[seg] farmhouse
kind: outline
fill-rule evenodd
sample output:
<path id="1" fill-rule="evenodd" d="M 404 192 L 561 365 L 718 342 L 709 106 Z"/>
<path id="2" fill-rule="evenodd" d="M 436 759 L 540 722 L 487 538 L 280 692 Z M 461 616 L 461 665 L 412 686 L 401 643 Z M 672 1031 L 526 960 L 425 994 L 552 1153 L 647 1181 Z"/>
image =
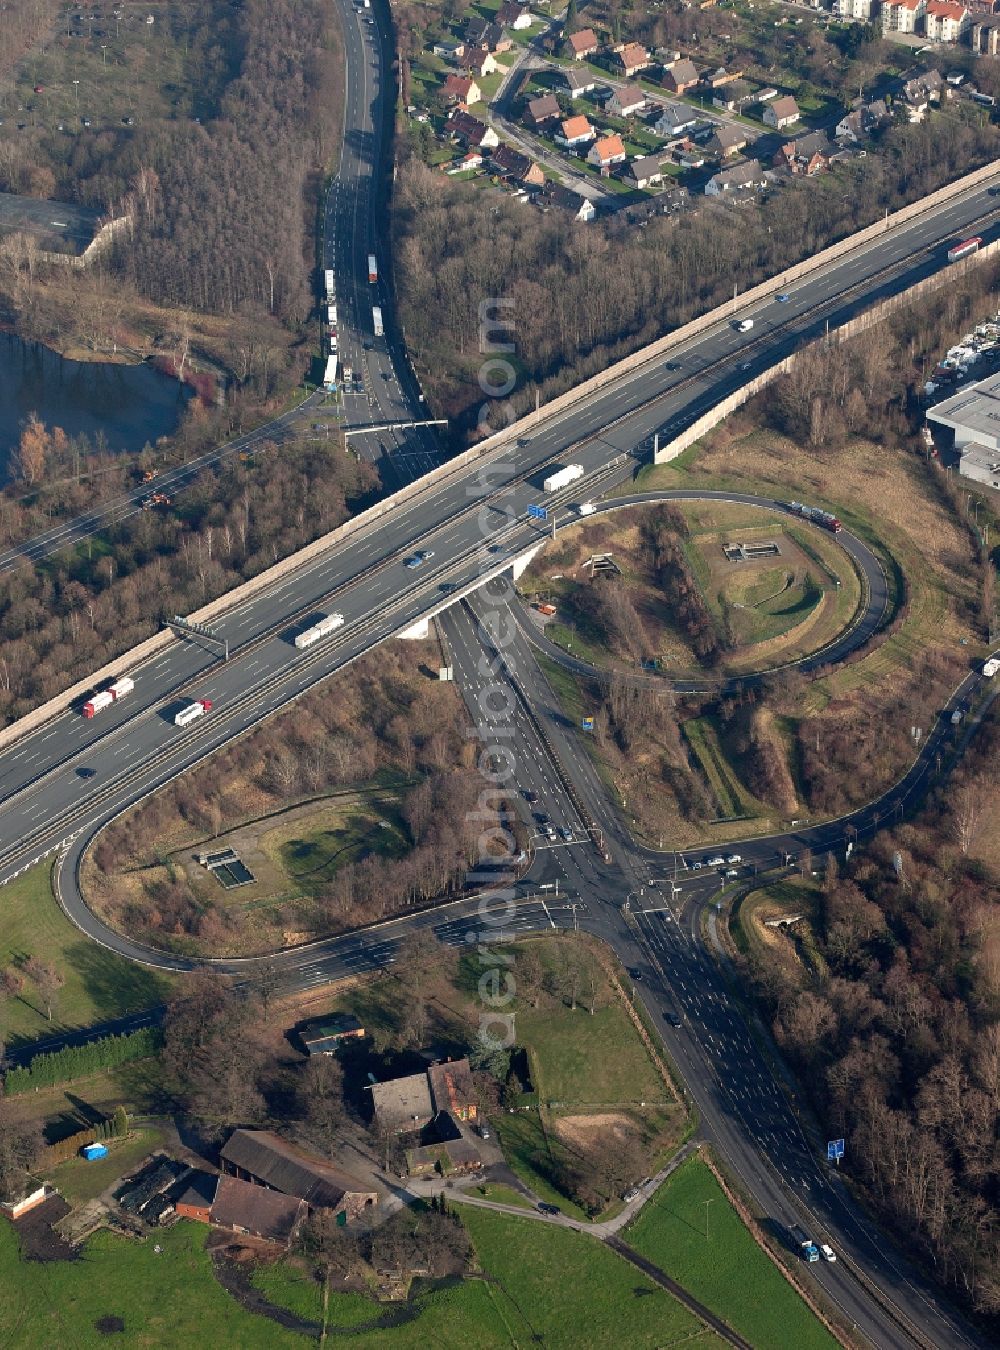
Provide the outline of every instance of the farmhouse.
<path id="1" fill-rule="evenodd" d="M 307 1212 L 307 1207 L 301 1199 L 248 1183 L 228 1175 L 220 1177 L 210 1214 L 211 1225 L 242 1235 L 254 1237 L 287 1248 Z"/>
<path id="2" fill-rule="evenodd" d="M 272 1132 L 237 1129 L 221 1151 L 221 1161 L 226 1174 L 301 1200 L 311 1209 L 321 1209 L 345 1215 L 345 1221 L 354 1218 L 365 1209 L 378 1203 L 378 1195 L 313 1152 L 301 1149 Z"/>

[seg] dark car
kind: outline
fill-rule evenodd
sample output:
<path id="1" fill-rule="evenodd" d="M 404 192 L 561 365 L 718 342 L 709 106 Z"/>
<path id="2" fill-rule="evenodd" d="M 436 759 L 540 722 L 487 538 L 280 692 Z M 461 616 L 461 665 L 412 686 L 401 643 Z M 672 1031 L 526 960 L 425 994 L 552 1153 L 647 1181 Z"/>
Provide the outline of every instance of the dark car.
<path id="1" fill-rule="evenodd" d="M 632 980 L 637 982 L 642 980 L 642 971 L 636 967 L 629 967 L 627 973 Z"/>
<path id="2" fill-rule="evenodd" d="M 671 1027 L 680 1028 L 682 1025 L 682 1018 L 675 1012 L 665 1012 L 665 1018 Z"/>
<path id="3" fill-rule="evenodd" d="M 669 371 L 678 371 L 681 367 L 681 362 L 674 360 L 672 360 L 665 363 L 665 369 Z"/>
<path id="4" fill-rule="evenodd" d="M 96 770 L 90 767 L 83 766 L 77 769 L 76 772 L 77 776 L 82 779 L 92 779 L 96 774 Z"/>
<path id="5" fill-rule="evenodd" d="M 545 1202 L 538 1202 L 538 1210 L 543 1213 L 551 1215 L 557 1215 L 561 1212 L 558 1206 Z"/>
<path id="6" fill-rule="evenodd" d="M 529 803 L 535 803 L 538 799 L 538 794 L 530 789 L 524 789 L 523 794 L 524 800 Z"/>

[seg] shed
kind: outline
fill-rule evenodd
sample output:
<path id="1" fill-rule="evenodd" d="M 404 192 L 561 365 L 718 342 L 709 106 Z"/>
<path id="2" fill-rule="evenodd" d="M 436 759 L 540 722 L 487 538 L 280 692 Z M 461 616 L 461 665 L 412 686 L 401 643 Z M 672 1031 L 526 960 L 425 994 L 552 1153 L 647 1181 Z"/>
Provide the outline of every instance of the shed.
<path id="1" fill-rule="evenodd" d="M 216 1196 L 219 1180 L 218 1175 L 199 1169 L 195 1169 L 185 1180 L 184 1188 L 175 1201 L 175 1209 L 178 1216 L 188 1218 L 206 1223 L 210 1223 L 210 1212 Z"/>

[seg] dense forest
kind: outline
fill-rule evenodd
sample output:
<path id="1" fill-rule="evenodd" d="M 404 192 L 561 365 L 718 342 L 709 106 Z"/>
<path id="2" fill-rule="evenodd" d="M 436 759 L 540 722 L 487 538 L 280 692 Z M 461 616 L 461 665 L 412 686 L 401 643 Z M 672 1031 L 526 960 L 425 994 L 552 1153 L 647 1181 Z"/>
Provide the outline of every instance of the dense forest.
<path id="1" fill-rule="evenodd" d="M 793 943 L 799 959 L 749 958 L 749 974 L 771 1018 L 776 1038 L 808 1087 L 828 1135 L 847 1137 L 847 1167 L 911 1249 L 915 1246 L 941 1280 L 955 1287 L 975 1308 L 996 1318 L 1000 1313 L 1000 1247 L 997 1134 L 1000 1111 L 1000 991 L 996 976 L 996 902 L 1000 877 L 976 853 L 988 843 L 990 801 L 996 802 L 996 758 L 1000 745 L 1000 724 L 994 714 L 973 746 L 966 764 L 916 821 L 880 835 L 841 871 L 831 862 L 817 897 L 811 939 Z"/>
<path id="2" fill-rule="evenodd" d="M 112 525 L 96 547 L 91 541 L 51 559 L 43 569 L 25 568 L 0 576 L 0 720 L 6 724 L 156 631 L 170 614 L 188 613 L 346 520 L 350 504 L 362 501 L 377 488 L 377 474 L 332 443 L 307 438 L 280 446 L 264 445 L 248 463 L 232 459 L 201 471 L 192 485 L 179 493 L 166 507 L 144 511 Z M 0 523 L 8 505 L 0 497 Z"/>

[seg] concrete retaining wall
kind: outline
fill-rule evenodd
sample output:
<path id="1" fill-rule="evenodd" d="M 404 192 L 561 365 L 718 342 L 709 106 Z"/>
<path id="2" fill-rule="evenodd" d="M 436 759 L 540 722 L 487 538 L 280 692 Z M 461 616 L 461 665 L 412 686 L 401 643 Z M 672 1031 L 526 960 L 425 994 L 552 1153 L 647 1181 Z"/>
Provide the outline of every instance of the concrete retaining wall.
<path id="1" fill-rule="evenodd" d="M 563 394 L 506 429 L 491 436 L 391 496 L 379 502 L 256 577 L 236 587 L 189 617 L 196 622 L 207 622 L 247 600 L 372 525 L 405 502 L 413 503 L 442 487 L 478 461 L 486 461 L 511 448 L 513 435 L 521 435 L 595 394 L 628 373 L 635 372 L 729 316 L 777 292 L 857 248 L 1000 174 L 1000 167 L 991 163 L 830 247 L 683 326 Z M 153 636 L 0 731 L 0 750 L 65 710 L 93 688 L 148 659 L 175 639 L 166 631 Z M 660 451 L 659 463 L 674 457 L 787 368 L 784 361 L 727 398 Z M 846 336 L 885 312 L 884 305 L 849 324 L 837 331 Z M 960 266 L 969 267 L 998 248 L 994 243 Z M 909 291 L 909 295 L 939 279 L 935 277 Z M 885 302 L 885 306 L 903 303 L 902 297 Z"/>

